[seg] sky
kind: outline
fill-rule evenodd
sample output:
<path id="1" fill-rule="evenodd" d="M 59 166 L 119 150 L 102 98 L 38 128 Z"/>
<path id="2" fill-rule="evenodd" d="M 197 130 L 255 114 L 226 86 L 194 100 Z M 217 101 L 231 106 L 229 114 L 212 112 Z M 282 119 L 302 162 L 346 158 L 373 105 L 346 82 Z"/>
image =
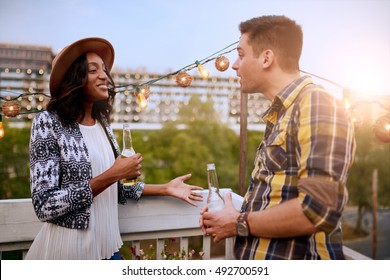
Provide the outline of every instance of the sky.
<path id="1" fill-rule="evenodd" d="M 171 73 L 199 60 L 206 58 L 239 40 L 240 34 L 238 27 L 239 23 L 248 19 L 263 15 L 285 15 L 293 19 L 302 26 L 304 34 L 304 44 L 300 66 L 302 70 L 323 77 L 349 89 L 356 94 L 369 95 L 390 94 L 390 0 L 223 0 L 196 0 L 192 1 L 178 0 L 132 0 L 126 1 L 112 0 L 0 0 L 0 43 L 33 44 L 51 47 L 55 53 L 65 46 L 81 38 L 94 36 L 106 38 L 113 44 L 116 52 L 115 67 L 125 71 L 144 71 L 162 74 Z M 214 76 L 235 76 L 235 71 L 231 69 L 221 73 L 211 63 L 205 65 Z M 236 57 L 236 50 L 226 54 L 232 65 Z"/>

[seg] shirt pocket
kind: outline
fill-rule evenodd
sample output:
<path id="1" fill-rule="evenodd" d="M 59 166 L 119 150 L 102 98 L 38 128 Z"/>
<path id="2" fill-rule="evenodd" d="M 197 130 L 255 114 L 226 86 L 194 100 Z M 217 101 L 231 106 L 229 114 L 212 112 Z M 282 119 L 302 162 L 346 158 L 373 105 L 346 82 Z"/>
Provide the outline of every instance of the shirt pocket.
<path id="1" fill-rule="evenodd" d="M 265 142 L 264 153 L 265 164 L 267 169 L 272 172 L 276 172 L 286 170 L 288 166 L 287 154 L 285 146 L 286 140 L 286 136 L 287 134 L 285 130 L 278 130 L 271 133 L 268 138 Z"/>

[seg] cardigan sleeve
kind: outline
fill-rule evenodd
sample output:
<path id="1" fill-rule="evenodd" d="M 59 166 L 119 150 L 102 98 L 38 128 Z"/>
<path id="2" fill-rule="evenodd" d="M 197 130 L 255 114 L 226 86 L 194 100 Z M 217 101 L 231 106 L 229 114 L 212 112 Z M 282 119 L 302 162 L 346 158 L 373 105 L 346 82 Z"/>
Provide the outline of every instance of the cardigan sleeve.
<path id="1" fill-rule="evenodd" d="M 76 142 L 72 136 L 63 134 L 64 129 L 58 120 L 54 116 L 47 112 L 42 112 L 35 117 L 32 124 L 30 140 L 30 181 L 32 197 L 32 201 L 37 217 L 42 221 L 51 221 L 58 224 L 68 224 L 69 227 L 79 227 L 72 224 L 76 222 L 71 216 L 86 212 L 86 208 L 89 208 L 93 200 L 92 190 L 89 184 L 90 175 L 88 170 L 88 166 L 84 161 L 76 162 L 72 158 L 74 154 L 81 155 L 83 150 L 75 144 Z M 62 220 L 71 219 L 71 224 Z"/>
<path id="2" fill-rule="evenodd" d="M 132 186 L 123 186 L 123 184 L 119 182 L 119 187 L 118 196 L 119 196 L 118 200 L 120 204 L 126 204 L 128 199 L 132 199 L 136 201 L 140 200 L 144 187 L 144 183 L 142 182 L 138 182 Z"/>

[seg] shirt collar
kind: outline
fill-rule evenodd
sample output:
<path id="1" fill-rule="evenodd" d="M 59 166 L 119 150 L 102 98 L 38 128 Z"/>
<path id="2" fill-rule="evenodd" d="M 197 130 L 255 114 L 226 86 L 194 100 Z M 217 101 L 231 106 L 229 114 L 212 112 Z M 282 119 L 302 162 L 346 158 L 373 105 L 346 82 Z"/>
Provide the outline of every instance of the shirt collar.
<path id="1" fill-rule="evenodd" d="M 263 118 L 265 122 L 268 120 L 275 122 L 275 118 L 276 118 L 278 113 L 282 108 L 286 109 L 290 107 L 301 91 L 306 85 L 313 83 L 311 77 L 307 75 L 305 75 L 297 79 L 292 82 L 279 92 L 275 97 L 269 109 L 264 113 Z"/>
<path id="2" fill-rule="evenodd" d="M 279 99 L 285 109 L 289 108 L 294 101 L 298 96 L 302 89 L 307 85 L 311 83 L 313 83 L 311 77 L 307 75 L 306 75 L 297 79 L 288 85 L 279 93 L 277 95 L 274 99 Z"/>

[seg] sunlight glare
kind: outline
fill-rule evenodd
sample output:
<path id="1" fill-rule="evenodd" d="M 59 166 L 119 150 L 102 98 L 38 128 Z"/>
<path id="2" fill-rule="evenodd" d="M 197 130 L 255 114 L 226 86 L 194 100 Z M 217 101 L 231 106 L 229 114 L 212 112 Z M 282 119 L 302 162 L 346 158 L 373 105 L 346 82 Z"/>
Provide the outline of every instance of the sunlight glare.
<path id="1" fill-rule="evenodd" d="M 374 94 L 375 95 L 390 95 L 390 57 L 388 53 L 380 49 L 373 50 L 372 52 L 363 53 L 360 51 L 366 47 L 369 51 L 369 46 L 362 46 L 358 49 L 350 48 L 348 52 L 343 53 L 344 66 L 343 67 L 345 78 L 344 84 L 354 92 L 365 96 Z"/>

